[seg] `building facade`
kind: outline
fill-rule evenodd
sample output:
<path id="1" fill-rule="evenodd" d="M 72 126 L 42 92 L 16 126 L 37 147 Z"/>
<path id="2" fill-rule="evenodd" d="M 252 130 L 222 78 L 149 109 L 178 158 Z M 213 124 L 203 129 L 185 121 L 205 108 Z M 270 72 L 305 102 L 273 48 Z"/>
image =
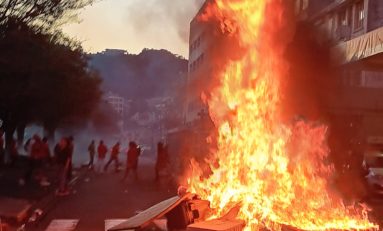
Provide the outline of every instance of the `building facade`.
<path id="1" fill-rule="evenodd" d="M 343 124 L 342 128 L 346 130 L 352 127 L 356 130 L 359 135 L 359 142 L 368 142 L 370 140 L 380 140 L 375 137 L 383 137 L 383 1 L 379 0 L 335 0 L 329 1 L 311 0 L 306 10 L 307 19 L 312 21 L 317 27 L 327 31 L 328 35 L 328 42 L 333 46 L 332 50 L 333 54 L 333 62 L 336 63 L 340 73 L 337 81 L 339 86 L 337 94 L 329 101 L 328 108 L 329 112 Z"/>
<path id="2" fill-rule="evenodd" d="M 353 129 L 353 134 L 358 133 L 359 140 L 368 140 L 372 137 L 383 137 L 383 1 L 379 0 L 296 0 L 295 11 L 300 20 L 309 21 L 319 29 L 326 31 L 326 42 L 332 47 L 333 61 L 340 74 L 336 76 L 337 92 L 326 106 L 328 112 L 335 120 L 339 121 L 339 130 Z M 188 93 L 187 102 L 185 106 L 185 122 L 190 125 L 199 120 L 207 113 L 207 107 L 202 102 L 200 93 L 207 89 L 211 80 L 214 67 L 214 56 L 218 54 L 215 48 L 222 46 L 217 44 L 220 39 L 214 36 L 214 25 L 208 24 L 200 20 L 200 17 L 209 3 L 214 1 L 206 1 L 200 10 L 190 23 L 189 54 Z"/>
<path id="3" fill-rule="evenodd" d="M 202 102 L 201 95 L 207 88 L 211 79 L 212 63 L 212 55 L 214 47 L 213 25 L 202 22 L 200 18 L 207 6 L 207 5 L 213 1 L 207 0 L 190 23 L 189 46 L 189 62 L 187 82 L 187 97 L 185 107 L 185 122 L 189 125 L 200 118 L 202 114 L 207 113 L 207 106 Z"/>

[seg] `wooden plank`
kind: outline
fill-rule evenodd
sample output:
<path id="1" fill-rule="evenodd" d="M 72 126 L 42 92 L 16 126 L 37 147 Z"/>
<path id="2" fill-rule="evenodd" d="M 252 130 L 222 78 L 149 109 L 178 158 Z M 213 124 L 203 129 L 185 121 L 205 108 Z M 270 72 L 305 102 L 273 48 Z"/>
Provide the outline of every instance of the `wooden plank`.
<path id="1" fill-rule="evenodd" d="M 106 231 L 110 229 L 115 226 L 119 225 L 127 221 L 127 219 L 108 219 L 104 221 L 104 230 Z"/>
<path id="2" fill-rule="evenodd" d="M 77 225 L 79 221 L 78 219 L 55 219 L 54 221 L 53 219 L 47 228 L 46 231 L 71 231 L 75 230 Z"/>
<path id="3" fill-rule="evenodd" d="M 205 221 L 192 224 L 187 227 L 187 231 L 242 231 L 245 226 L 245 222 L 241 220 L 231 220 L 215 219 L 213 220 Z"/>
<path id="4" fill-rule="evenodd" d="M 130 218 L 125 222 L 121 224 L 108 229 L 110 231 L 121 231 L 138 229 L 144 227 L 156 219 L 163 216 L 178 205 L 185 200 L 190 199 L 195 195 L 191 194 L 187 194 L 182 197 L 177 196 L 170 198 L 155 205 Z"/>

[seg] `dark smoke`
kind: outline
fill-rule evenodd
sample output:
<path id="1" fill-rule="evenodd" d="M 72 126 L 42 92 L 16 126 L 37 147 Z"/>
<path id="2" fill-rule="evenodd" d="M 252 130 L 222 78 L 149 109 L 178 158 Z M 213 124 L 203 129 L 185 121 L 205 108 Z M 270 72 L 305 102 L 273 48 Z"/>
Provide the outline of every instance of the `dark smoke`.
<path id="1" fill-rule="evenodd" d="M 342 85 L 342 71 L 343 67 L 338 66 L 332 58 L 334 55 L 333 44 L 330 39 L 325 38 L 326 32 L 307 22 L 298 22 L 293 40 L 289 44 L 285 53 L 285 58 L 289 65 L 289 73 L 283 80 L 283 91 L 284 95 L 283 102 L 285 118 L 291 122 L 297 119 L 304 119 L 310 121 L 318 121 L 326 124 L 329 128 L 328 136 L 329 154 L 329 159 L 333 164 L 337 173 L 334 182 L 338 189 L 346 199 L 353 200 L 359 200 L 366 195 L 364 184 L 364 180 L 362 176 L 363 146 L 358 144 L 356 146 L 353 141 L 358 137 L 359 128 L 355 126 L 350 127 L 347 119 L 351 114 L 351 112 L 344 112 L 340 115 L 337 111 L 337 103 L 341 97 L 341 93 L 346 86 Z M 334 57 L 341 57 L 343 54 L 338 54 Z"/>
<path id="2" fill-rule="evenodd" d="M 189 27 L 189 23 L 205 0 L 148 0 L 144 1 L 140 0 L 141 1 L 131 1 L 128 10 L 127 19 L 129 23 L 134 25 L 136 33 L 142 34 L 148 31 L 156 31 L 161 32 L 162 28 L 175 28 L 178 35 L 185 43 L 188 43 Z"/>
<path id="3" fill-rule="evenodd" d="M 289 73 L 283 80 L 283 85 L 285 113 L 287 119 L 296 116 L 300 116 L 310 120 L 317 120 L 327 117 L 327 107 L 329 94 L 334 94 L 335 81 L 337 77 L 334 66 L 331 62 L 330 52 L 331 46 L 319 40 L 319 35 L 326 33 L 315 28 L 315 26 L 305 22 L 300 22 L 297 25 L 295 34 L 291 43 L 288 44 L 285 54 L 285 57 L 289 65 Z"/>

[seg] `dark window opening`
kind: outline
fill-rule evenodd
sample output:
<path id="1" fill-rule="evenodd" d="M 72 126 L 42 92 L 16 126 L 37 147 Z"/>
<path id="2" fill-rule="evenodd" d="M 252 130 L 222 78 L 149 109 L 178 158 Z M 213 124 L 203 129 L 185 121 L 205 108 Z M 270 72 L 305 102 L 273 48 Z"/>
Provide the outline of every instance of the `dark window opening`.
<path id="1" fill-rule="evenodd" d="M 354 23 L 354 30 L 359 30 L 363 28 L 364 20 L 365 16 L 364 5 L 364 1 L 358 1 L 355 6 Z"/>

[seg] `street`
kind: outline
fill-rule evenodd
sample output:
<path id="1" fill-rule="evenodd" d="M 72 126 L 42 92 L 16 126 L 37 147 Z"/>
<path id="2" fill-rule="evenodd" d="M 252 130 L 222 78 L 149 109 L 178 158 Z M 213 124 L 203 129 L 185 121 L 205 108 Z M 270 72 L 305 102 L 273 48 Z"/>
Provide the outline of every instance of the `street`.
<path id="1" fill-rule="evenodd" d="M 73 188 L 73 194 L 66 197 L 57 197 L 58 202 L 38 224 L 30 230 L 37 231 L 51 231 L 56 230 L 65 231 L 69 230 L 86 231 L 102 231 L 134 215 L 138 212 L 150 207 L 159 202 L 175 195 L 175 190 L 171 188 L 166 182 L 158 183 L 154 182 L 153 163 L 150 161 L 139 167 L 139 180 L 135 181 L 133 175 L 124 183 L 121 180 L 124 171 L 117 173 L 111 170 L 107 173 L 99 174 L 87 171 L 79 175 L 78 181 Z M 369 197 L 366 202 L 372 209 L 371 214 L 376 223 L 382 224 L 383 204 L 383 199 L 378 197 Z"/>
<path id="2" fill-rule="evenodd" d="M 61 226 L 61 230 L 74 230 L 62 228 L 69 222 L 73 220 L 76 225 L 74 225 L 75 230 L 88 231 L 101 231 L 105 230 L 105 224 L 114 219 L 126 219 L 135 214 L 135 212 L 145 209 L 156 203 L 175 195 L 175 193 L 163 185 L 158 184 L 154 182 L 153 166 L 149 164 L 139 167 L 139 179 L 136 183 L 132 176 L 124 183 L 121 182 L 123 172 L 117 173 L 112 171 L 100 175 L 92 172 L 80 175 L 78 182 L 73 188 L 74 194 L 64 197 L 59 197 L 58 202 L 47 215 L 33 230 L 50 230 L 49 225 L 57 221 Z"/>

